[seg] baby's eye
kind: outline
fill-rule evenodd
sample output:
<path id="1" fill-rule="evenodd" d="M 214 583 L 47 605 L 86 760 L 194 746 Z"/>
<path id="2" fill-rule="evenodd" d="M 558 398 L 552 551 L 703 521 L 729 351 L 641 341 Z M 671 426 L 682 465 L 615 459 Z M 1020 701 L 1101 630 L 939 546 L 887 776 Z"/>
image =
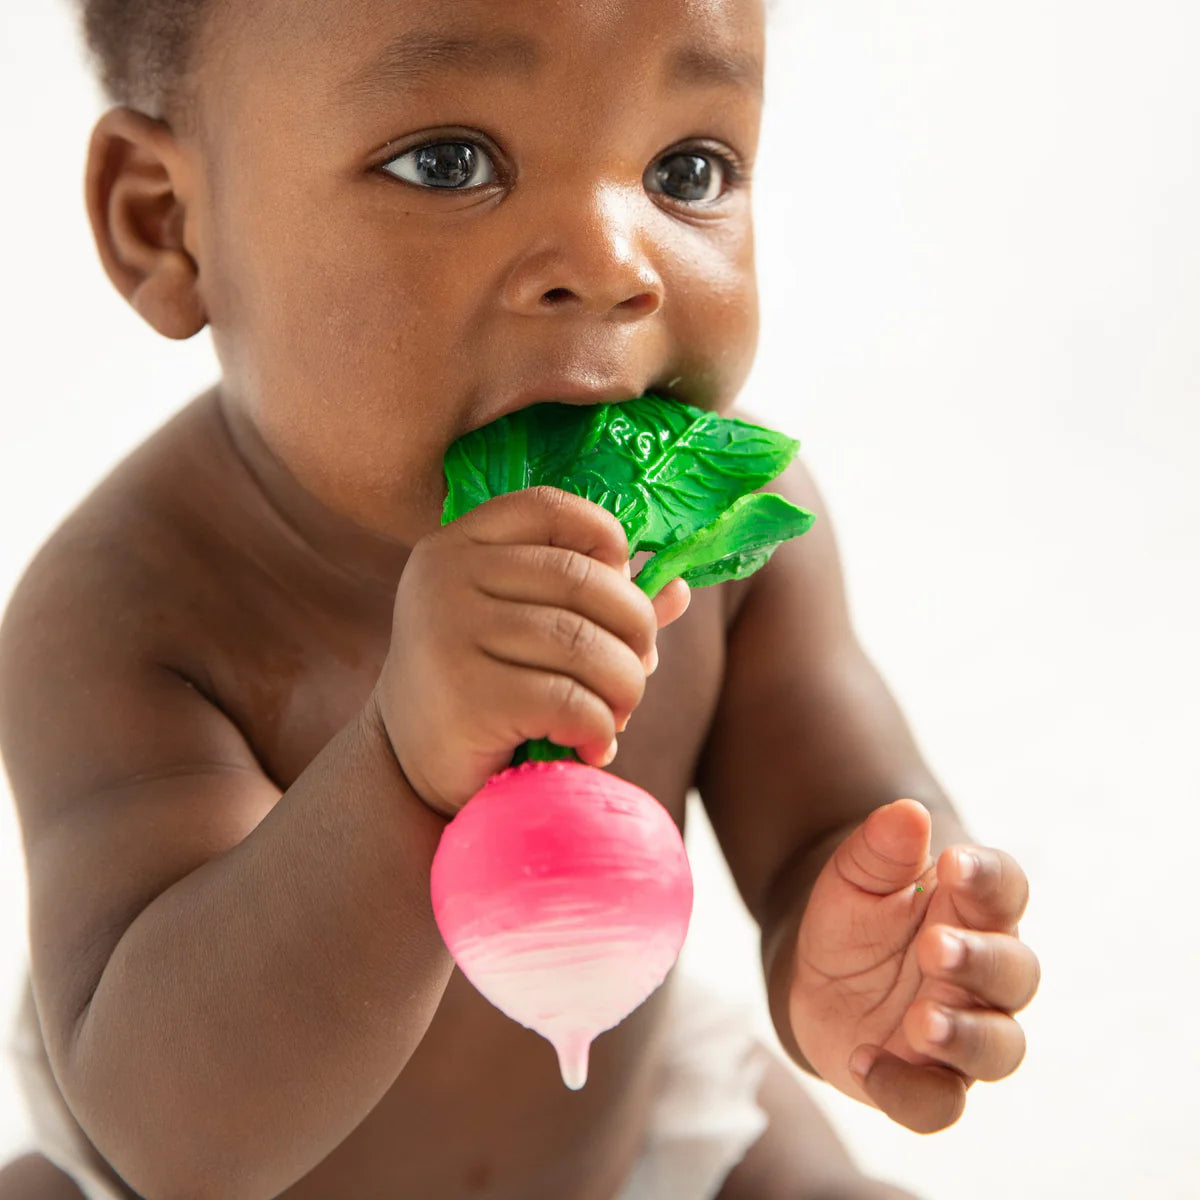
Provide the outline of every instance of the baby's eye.
<path id="1" fill-rule="evenodd" d="M 708 203 L 720 198 L 728 185 L 738 181 L 739 173 L 735 164 L 724 155 L 710 150 L 687 149 L 673 152 L 661 159 L 647 172 L 646 183 L 651 191 L 661 190 L 674 199 L 692 203 Z M 713 163 L 718 167 L 714 172 Z"/>
<path id="2" fill-rule="evenodd" d="M 383 164 L 383 168 L 403 180 L 412 184 L 446 190 L 461 190 L 494 182 L 495 174 L 489 157 L 472 143 L 447 141 L 427 144 L 410 150 Z M 486 178 L 476 178 L 476 170 L 481 166 L 486 166 Z"/>

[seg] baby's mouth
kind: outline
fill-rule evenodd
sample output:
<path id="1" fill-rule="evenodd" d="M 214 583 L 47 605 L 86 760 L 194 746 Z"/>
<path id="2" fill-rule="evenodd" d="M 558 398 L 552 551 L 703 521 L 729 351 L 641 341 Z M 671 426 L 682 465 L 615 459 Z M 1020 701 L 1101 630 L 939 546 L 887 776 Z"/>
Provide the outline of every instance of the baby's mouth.
<path id="1" fill-rule="evenodd" d="M 620 403 L 650 395 L 666 400 L 689 403 L 676 389 L 683 376 L 675 375 L 665 382 L 654 382 L 642 388 L 618 382 L 600 388 L 583 386 L 565 380 L 549 381 L 545 384 L 525 389 L 497 405 L 489 416 L 468 428 L 464 433 L 483 427 L 513 413 L 544 403 L 559 403 L 582 406 L 589 406 L 607 403 Z"/>

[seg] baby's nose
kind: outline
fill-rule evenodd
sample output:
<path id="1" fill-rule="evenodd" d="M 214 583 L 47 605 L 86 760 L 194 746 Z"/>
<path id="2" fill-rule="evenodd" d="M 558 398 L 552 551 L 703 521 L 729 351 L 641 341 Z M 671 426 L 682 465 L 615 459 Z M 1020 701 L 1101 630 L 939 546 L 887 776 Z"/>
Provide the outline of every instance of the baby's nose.
<path id="1" fill-rule="evenodd" d="M 511 309 L 532 315 L 584 311 L 603 316 L 616 312 L 629 317 L 645 317 L 657 311 L 663 303 L 663 282 L 655 264 L 654 249 L 649 232 L 641 226 L 629 198 L 616 189 L 597 189 L 590 199 L 558 194 L 539 214 L 537 237 L 514 265 L 505 283 L 505 301 Z"/>

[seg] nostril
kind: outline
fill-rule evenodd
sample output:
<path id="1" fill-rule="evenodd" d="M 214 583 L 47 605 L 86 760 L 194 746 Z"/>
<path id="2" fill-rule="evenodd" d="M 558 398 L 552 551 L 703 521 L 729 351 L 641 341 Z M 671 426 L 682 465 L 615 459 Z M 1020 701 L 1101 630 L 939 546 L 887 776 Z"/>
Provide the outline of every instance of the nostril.
<path id="1" fill-rule="evenodd" d="M 557 287 L 547 292 L 543 297 L 543 301 L 549 303 L 556 303 L 562 300 L 566 300 L 571 296 L 571 292 L 565 288 Z"/>
<path id="2" fill-rule="evenodd" d="M 653 294 L 646 292 L 633 296 L 622 302 L 620 307 L 640 313 L 645 312 L 651 312 L 658 306 L 658 301 Z"/>

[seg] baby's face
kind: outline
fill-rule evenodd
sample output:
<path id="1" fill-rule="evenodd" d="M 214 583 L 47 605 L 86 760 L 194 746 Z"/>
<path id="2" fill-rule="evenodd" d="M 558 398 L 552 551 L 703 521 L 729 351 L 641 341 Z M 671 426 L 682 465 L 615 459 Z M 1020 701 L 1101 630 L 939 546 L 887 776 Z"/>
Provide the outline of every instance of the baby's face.
<path id="1" fill-rule="evenodd" d="M 198 221 L 200 284 L 230 398 L 309 493 L 370 529 L 408 544 L 438 526 L 443 489 L 442 455 L 455 438 L 509 411 L 546 399 L 621 399 L 658 388 L 707 410 L 728 411 L 751 366 L 758 327 L 748 173 L 758 145 L 764 41 L 763 0 L 338 0 L 304 5 L 259 0 L 213 20 L 202 49 L 202 109 L 207 129 L 201 165 L 207 188 Z"/>

